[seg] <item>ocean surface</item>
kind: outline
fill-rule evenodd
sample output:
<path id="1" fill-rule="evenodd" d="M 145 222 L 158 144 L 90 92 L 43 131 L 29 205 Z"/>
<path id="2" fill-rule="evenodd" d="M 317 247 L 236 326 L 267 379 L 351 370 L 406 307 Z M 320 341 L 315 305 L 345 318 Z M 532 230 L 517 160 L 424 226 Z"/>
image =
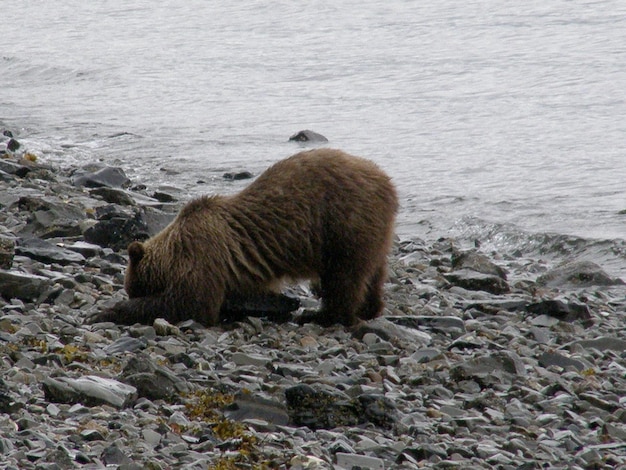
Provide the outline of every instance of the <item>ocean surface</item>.
<path id="1" fill-rule="evenodd" d="M 185 198 L 204 193 L 234 192 L 248 182 L 226 182 L 221 176 L 228 171 L 248 170 L 257 175 L 273 162 L 305 148 L 287 138 L 303 128 L 325 134 L 331 146 L 373 159 L 394 178 L 402 201 L 397 230 L 401 237 L 458 237 L 460 244 L 480 241 L 484 247 L 507 253 L 525 253 L 596 260 L 614 275 L 626 276 L 626 21 L 626 3 L 622 0 L 592 1 L 568 0 L 486 1 L 324 0 L 306 3 L 290 1 L 112 0 L 95 2 L 22 0 L 3 7 L 0 41 L 0 126 L 17 132 L 17 139 L 44 161 L 68 167 L 99 161 L 124 168 L 129 176 L 152 187 L 171 188 Z"/>

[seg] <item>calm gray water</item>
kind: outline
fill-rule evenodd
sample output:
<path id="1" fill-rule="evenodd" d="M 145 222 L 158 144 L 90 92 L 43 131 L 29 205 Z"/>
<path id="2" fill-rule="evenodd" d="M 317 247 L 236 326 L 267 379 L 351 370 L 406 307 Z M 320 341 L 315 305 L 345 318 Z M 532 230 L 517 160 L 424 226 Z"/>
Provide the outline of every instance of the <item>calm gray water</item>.
<path id="1" fill-rule="evenodd" d="M 124 167 L 132 177 L 150 184 L 176 186 L 186 195 L 238 190 L 246 183 L 224 183 L 222 172 L 243 169 L 258 173 L 273 162 L 301 149 L 287 140 L 292 133 L 308 127 L 327 136 L 332 146 L 374 159 L 393 176 L 403 201 L 398 230 L 402 236 L 458 236 L 494 244 L 498 248 L 550 249 L 605 260 L 619 273 L 626 273 L 625 248 L 626 210 L 626 5 L 625 1 L 534 0 L 515 2 L 501 0 L 412 2 L 408 1 L 332 0 L 305 3 L 289 1 L 111 0 L 101 2 L 20 0 L 4 7 L 0 45 L 0 122 L 19 131 L 21 141 L 43 158 L 67 166 L 99 160 Z"/>

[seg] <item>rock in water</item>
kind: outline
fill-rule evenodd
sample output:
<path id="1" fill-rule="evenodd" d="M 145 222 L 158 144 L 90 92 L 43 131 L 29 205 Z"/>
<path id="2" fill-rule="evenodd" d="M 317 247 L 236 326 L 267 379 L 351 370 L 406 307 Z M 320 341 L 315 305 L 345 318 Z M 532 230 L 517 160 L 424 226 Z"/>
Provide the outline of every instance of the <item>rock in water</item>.
<path id="1" fill-rule="evenodd" d="M 122 169 L 117 167 L 106 167 L 93 172 L 84 173 L 74 176 L 72 183 L 76 186 L 83 186 L 92 188 L 103 187 L 119 188 L 120 187 L 127 187 L 131 184 L 130 180 Z"/>
<path id="2" fill-rule="evenodd" d="M 304 142 L 317 142 L 319 143 L 328 142 L 328 139 L 324 136 L 320 134 L 310 130 L 302 130 L 290 136 L 289 141 Z"/>

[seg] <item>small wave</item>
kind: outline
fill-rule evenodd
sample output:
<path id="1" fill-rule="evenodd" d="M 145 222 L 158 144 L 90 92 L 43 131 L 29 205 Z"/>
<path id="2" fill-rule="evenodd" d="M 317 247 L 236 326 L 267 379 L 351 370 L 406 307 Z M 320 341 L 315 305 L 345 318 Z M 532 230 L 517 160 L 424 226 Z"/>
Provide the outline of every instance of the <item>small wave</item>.
<path id="1" fill-rule="evenodd" d="M 473 217 L 466 217 L 456 221 L 452 230 L 459 242 L 472 246 L 479 244 L 482 250 L 488 251 L 492 250 L 506 256 L 540 258 L 549 262 L 558 263 L 574 260 L 588 260 L 598 263 L 613 274 L 622 277 L 626 277 L 626 239 L 600 239 L 586 238 L 572 235 L 547 232 L 527 232 L 512 224 L 504 223 L 492 223 Z"/>

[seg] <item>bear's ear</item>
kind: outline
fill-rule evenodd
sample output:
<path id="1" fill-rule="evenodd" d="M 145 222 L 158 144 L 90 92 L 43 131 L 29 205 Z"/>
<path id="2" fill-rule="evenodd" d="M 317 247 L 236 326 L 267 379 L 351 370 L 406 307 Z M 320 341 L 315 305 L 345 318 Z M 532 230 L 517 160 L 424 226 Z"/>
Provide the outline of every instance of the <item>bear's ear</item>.
<path id="1" fill-rule="evenodd" d="M 143 257 L 145 253 L 144 245 L 140 242 L 135 241 L 130 243 L 128 247 L 128 252 L 131 264 L 136 264 L 140 262 Z"/>

